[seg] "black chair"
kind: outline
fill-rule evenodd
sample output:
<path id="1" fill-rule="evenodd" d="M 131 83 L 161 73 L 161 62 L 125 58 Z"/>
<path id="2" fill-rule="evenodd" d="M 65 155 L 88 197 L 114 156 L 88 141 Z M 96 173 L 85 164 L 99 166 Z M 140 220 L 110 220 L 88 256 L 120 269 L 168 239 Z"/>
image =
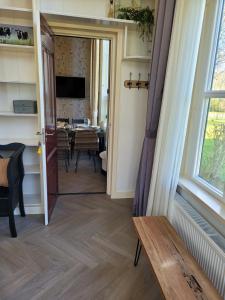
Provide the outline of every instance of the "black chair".
<path id="1" fill-rule="evenodd" d="M 19 208 L 21 216 L 25 218 L 25 213 L 23 199 L 23 187 L 22 187 L 24 175 L 23 157 L 23 153 L 26 146 L 20 143 L 14 143 L 6 145 L 0 145 L 0 154 L 1 158 L 9 158 L 7 169 L 7 173 L 8 185 L 7 187 L 0 186 L 0 216 L 9 217 L 9 225 L 12 238 L 13 237 L 17 237 L 17 233 L 15 223 L 14 215 L 14 211 L 19 203 Z"/>
<path id="2" fill-rule="evenodd" d="M 57 118 L 57 122 L 62 122 L 70 124 L 69 123 L 69 118 Z"/>
<path id="3" fill-rule="evenodd" d="M 63 160 L 65 164 L 65 167 L 67 173 L 68 171 L 69 163 L 71 147 L 69 138 L 68 133 L 65 129 L 58 129 L 56 130 L 57 136 L 57 156 L 58 160 Z"/>

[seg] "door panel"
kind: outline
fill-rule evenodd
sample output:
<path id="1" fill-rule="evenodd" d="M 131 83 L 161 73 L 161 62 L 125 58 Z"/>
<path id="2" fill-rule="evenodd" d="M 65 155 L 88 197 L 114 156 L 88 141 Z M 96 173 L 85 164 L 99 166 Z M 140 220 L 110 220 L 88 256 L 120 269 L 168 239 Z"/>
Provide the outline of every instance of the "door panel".
<path id="1" fill-rule="evenodd" d="M 41 15 L 41 26 L 42 48 L 43 73 L 44 97 L 45 123 L 45 134 L 46 156 L 47 182 L 48 206 L 48 219 L 49 221 L 57 199 L 58 180 L 57 165 L 57 150 L 56 127 L 56 103 L 55 82 L 54 59 L 54 44 L 53 35 L 45 19 Z"/>

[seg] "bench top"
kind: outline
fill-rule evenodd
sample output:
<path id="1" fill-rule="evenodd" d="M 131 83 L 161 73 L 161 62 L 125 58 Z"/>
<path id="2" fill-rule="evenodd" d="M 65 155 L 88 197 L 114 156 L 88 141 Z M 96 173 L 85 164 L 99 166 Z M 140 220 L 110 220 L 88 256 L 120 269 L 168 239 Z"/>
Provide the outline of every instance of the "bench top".
<path id="1" fill-rule="evenodd" d="M 166 217 L 134 217 L 133 219 L 137 233 L 153 269 L 155 275 L 160 285 L 162 293 L 166 299 L 175 300 L 213 300 L 222 299 L 196 261 L 186 248 L 183 242 L 178 235 L 175 230 L 169 222 Z"/>

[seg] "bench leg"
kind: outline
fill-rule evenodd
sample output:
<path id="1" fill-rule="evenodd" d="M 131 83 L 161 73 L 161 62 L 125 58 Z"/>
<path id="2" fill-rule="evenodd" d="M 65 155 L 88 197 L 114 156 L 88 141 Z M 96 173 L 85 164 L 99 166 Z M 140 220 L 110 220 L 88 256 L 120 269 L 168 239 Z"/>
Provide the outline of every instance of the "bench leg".
<path id="1" fill-rule="evenodd" d="M 136 267 L 138 264 L 139 259 L 141 252 L 142 246 L 140 241 L 138 238 L 137 244 L 135 256 L 134 261 L 134 266 Z"/>

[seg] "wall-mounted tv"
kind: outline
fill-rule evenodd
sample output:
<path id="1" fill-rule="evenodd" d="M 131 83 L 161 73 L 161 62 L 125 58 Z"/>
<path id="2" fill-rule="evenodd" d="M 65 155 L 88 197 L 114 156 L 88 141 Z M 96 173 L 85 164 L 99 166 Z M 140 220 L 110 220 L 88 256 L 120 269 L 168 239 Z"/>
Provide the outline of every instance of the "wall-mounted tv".
<path id="1" fill-rule="evenodd" d="M 56 97 L 63 98 L 85 98 L 85 78 L 81 77 L 70 77 L 60 76 L 56 76 Z"/>

